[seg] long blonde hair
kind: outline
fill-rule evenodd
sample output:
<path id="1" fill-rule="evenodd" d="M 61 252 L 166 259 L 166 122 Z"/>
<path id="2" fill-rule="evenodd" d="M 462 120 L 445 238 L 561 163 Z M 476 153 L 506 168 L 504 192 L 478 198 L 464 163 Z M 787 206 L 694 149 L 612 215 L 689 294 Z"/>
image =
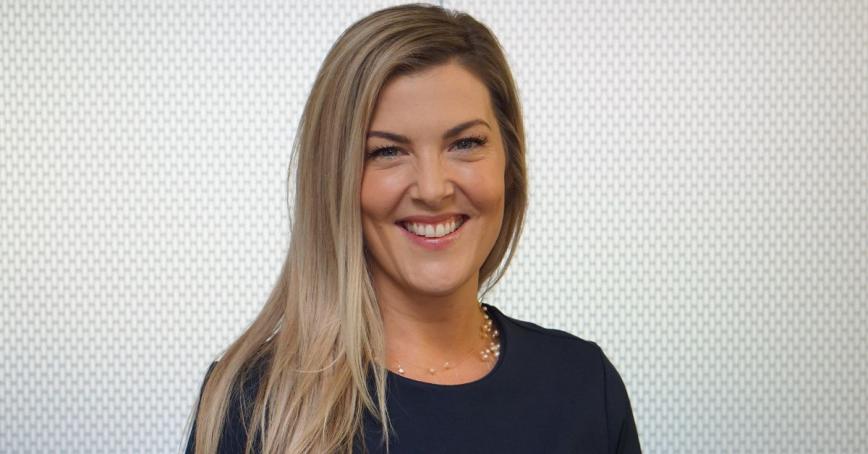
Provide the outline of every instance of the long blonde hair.
<path id="1" fill-rule="evenodd" d="M 208 375 L 194 413 L 196 453 L 216 453 L 230 400 L 239 395 L 256 364 L 264 364 L 249 421 L 244 420 L 248 435 L 245 453 L 251 453 L 256 440 L 263 453 L 351 453 L 356 436 L 363 442 L 363 412 L 367 409 L 382 427 L 382 440 L 388 450 L 390 428 L 385 399 L 387 369 L 374 359 L 384 357 L 385 346 L 382 320 L 366 262 L 361 223 L 360 192 L 366 134 L 380 91 L 391 78 L 455 60 L 487 85 L 507 155 L 504 218 L 498 238 L 480 269 L 478 285 L 487 284 L 482 297 L 499 281 L 511 261 L 520 236 L 527 205 L 527 185 L 524 132 L 520 104 L 515 84 L 499 42 L 489 29 L 469 15 L 428 4 L 406 4 L 377 11 L 352 24 L 333 45 L 320 68 L 300 120 L 290 160 L 289 176 L 297 160 L 294 213 L 290 218 L 291 242 L 279 277 L 263 309 L 243 334 L 227 348 Z M 366 385 L 371 374 L 375 387 L 373 396 Z"/>

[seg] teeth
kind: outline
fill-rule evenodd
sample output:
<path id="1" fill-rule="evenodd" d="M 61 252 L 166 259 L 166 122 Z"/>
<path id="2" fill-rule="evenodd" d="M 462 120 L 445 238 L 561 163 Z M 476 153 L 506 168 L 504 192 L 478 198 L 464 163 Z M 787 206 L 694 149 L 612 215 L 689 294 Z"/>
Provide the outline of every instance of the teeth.
<path id="1" fill-rule="evenodd" d="M 406 229 L 417 235 L 432 238 L 438 238 L 449 234 L 456 230 L 463 222 L 463 218 L 459 217 L 449 221 L 435 225 L 405 222 L 403 224 Z"/>

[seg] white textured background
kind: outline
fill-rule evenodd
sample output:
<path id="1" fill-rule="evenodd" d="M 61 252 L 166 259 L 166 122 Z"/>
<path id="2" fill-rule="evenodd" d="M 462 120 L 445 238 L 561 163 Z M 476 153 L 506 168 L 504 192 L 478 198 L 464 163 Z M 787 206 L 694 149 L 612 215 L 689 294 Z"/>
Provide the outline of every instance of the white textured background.
<path id="1" fill-rule="evenodd" d="M 630 393 L 643 447 L 647 453 L 772 452 L 776 453 L 865 452 L 868 441 L 868 15 L 866 1 L 632 2 L 447 1 L 445 6 L 469 11 L 492 28 L 506 48 L 525 106 L 532 199 L 526 233 L 510 272 L 488 299 L 510 316 L 569 331 L 601 344 L 619 370 Z M 337 36 L 356 19 L 393 2 L 107 2 L 0 2 L 0 249 L 0 354 L 0 452 L 175 453 L 206 368 L 215 355 L 247 326 L 269 293 L 288 245 L 286 174 L 293 132 L 317 68 Z"/>

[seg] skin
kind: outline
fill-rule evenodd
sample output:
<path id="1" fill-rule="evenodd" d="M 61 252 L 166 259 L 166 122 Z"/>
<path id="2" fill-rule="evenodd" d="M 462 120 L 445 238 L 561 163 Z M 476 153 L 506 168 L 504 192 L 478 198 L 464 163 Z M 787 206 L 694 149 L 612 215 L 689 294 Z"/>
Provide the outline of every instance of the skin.
<path id="1" fill-rule="evenodd" d="M 488 342 L 478 334 L 484 320 L 476 300 L 479 270 L 494 244 L 501 228 L 504 211 L 506 154 L 487 88 L 479 79 L 456 63 L 451 62 L 391 80 L 380 93 L 368 133 L 361 196 L 363 232 L 369 258 L 368 262 L 384 323 L 386 342 L 386 366 L 397 374 L 396 360 L 405 368 L 405 377 L 437 384 L 458 384 L 478 380 L 493 367 L 494 361 L 482 362 L 477 357 Z M 413 244 L 395 222 L 410 215 L 435 215 L 455 211 L 469 215 L 460 235 L 446 250 L 430 251 Z M 491 126 L 476 124 L 447 139 L 442 138 L 444 132 L 459 124 L 479 118 Z M 385 132 L 406 136 L 409 144 L 384 138 L 372 132 Z M 456 365 L 451 369 L 439 369 L 435 375 L 429 375 L 421 368 L 442 366 L 445 360 Z M 488 141 L 481 146 L 466 137 L 484 137 Z M 378 147 L 394 147 L 372 153 Z"/>

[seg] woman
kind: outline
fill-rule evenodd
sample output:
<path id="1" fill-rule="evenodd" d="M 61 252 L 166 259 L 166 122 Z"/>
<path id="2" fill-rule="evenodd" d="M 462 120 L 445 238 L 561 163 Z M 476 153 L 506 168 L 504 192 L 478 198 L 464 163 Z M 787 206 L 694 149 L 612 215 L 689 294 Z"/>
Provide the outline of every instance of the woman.
<path id="1" fill-rule="evenodd" d="M 418 3 L 383 9 L 360 20 L 342 34 L 327 56 L 313 86 L 296 137 L 292 161 L 298 160 L 295 206 L 289 250 L 280 278 L 261 314 L 206 373 L 187 452 L 329 453 L 333 452 L 572 453 L 641 452 L 628 396 L 619 374 L 597 345 L 565 332 L 514 319 L 476 298 L 484 283 L 483 297 L 501 277 L 515 252 L 528 202 L 523 123 L 515 85 L 498 41 L 486 27 L 469 16 Z"/>

